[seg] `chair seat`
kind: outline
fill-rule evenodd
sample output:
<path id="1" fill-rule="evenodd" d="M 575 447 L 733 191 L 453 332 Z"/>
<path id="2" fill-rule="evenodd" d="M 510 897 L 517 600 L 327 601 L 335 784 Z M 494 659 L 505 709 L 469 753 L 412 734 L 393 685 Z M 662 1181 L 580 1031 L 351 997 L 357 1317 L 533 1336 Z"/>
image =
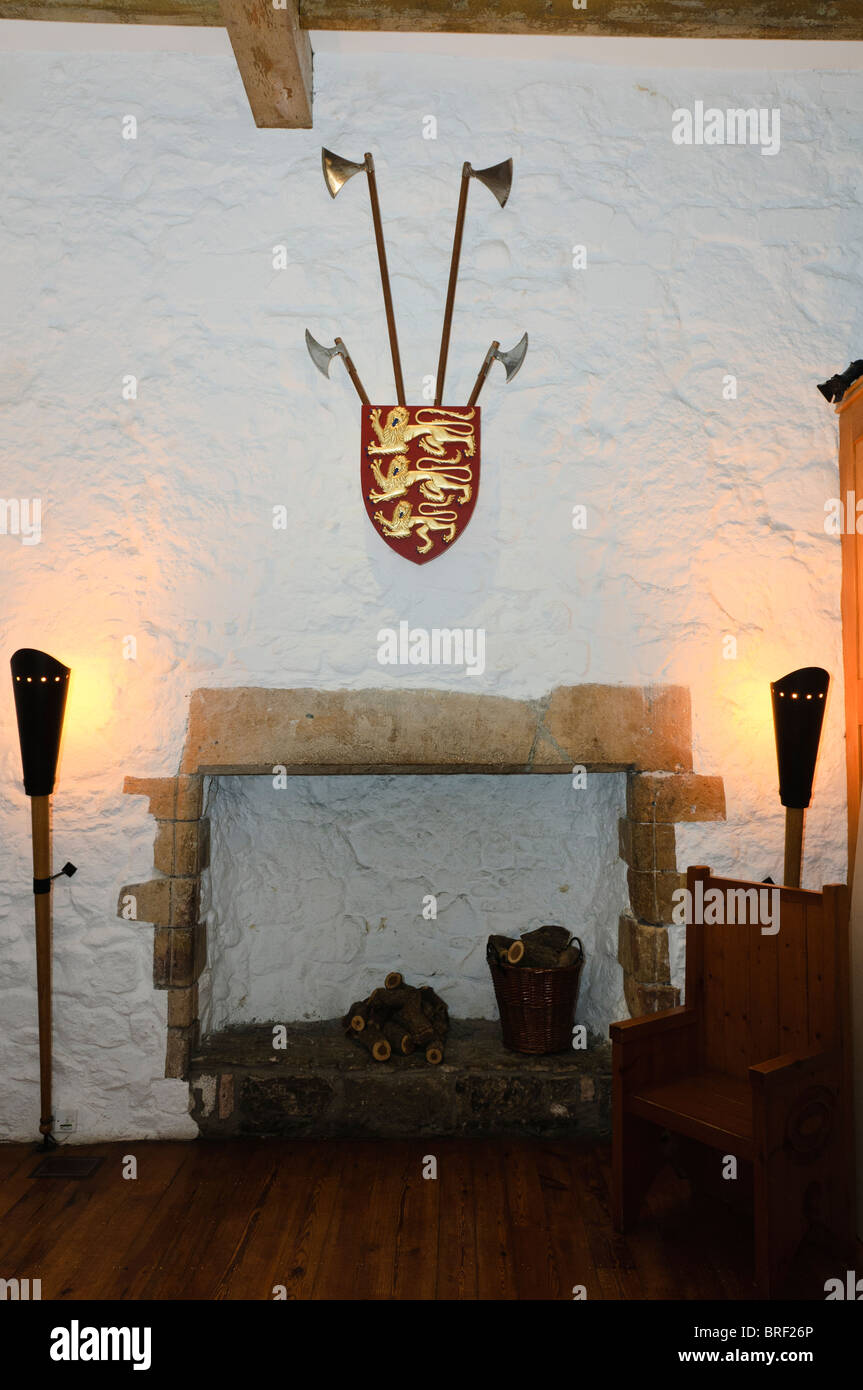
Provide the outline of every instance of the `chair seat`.
<path id="1" fill-rule="evenodd" d="M 751 1158 L 753 1150 L 753 1125 L 751 1088 L 748 1080 L 716 1072 L 704 1072 L 638 1088 L 628 1094 L 625 1110 L 639 1117 L 714 1147 L 728 1148 L 739 1157 Z"/>

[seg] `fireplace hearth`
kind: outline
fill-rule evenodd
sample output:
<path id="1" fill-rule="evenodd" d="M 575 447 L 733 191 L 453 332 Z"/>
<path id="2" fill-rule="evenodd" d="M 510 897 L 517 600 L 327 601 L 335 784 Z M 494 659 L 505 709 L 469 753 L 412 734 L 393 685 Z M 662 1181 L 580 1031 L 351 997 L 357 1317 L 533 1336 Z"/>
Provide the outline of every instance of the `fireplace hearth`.
<path id="1" fill-rule="evenodd" d="M 273 1050 L 273 1023 L 240 1027 L 213 1034 L 192 1054 L 189 1075 L 193 1115 L 204 1137 L 392 1138 L 422 1135 L 475 1137 L 498 1135 L 549 1137 L 563 1135 L 606 1136 L 610 1131 L 610 1045 L 545 1056 L 528 1056 L 504 1050 L 497 1020 L 453 1020 L 444 1063 L 430 1067 L 421 1053 L 399 1058 L 398 1063 L 377 1063 L 345 1039 L 341 1020 L 289 1025 L 284 1049 Z"/>

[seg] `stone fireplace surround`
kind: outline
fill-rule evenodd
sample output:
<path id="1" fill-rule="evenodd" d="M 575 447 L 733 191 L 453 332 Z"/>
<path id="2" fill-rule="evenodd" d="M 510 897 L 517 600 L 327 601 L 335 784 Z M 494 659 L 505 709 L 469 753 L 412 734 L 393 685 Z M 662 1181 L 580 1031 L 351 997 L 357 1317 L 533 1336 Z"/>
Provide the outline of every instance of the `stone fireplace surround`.
<path id="1" fill-rule="evenodd" d="M 154 926 L 154 988 L 168 991 L 168 1028 L 165 1076 L 185 1079 L 200 1035 L 197 982 L 207 962 L 206 924 L 199 922 L 200 874 L 208 865 L 209 826 L 202 814 L 204 776 L 269 775 L 282 766 L 292 775 L 568 773 L 581 764 L 590 772 L 627 772 L 626 816 L 619 821 L 619 854 L 626 863 L 631 909 L 619 921 L 618 959 L 623 968 L 625 996 L 632 1017 L 678 1004 L 680 992 L 671 985 L 667 934 L 673 890 L 685 881 L 676 863 L 675 822 L 725 819 L 723 779 L 692 772 L 690 692 L 681 686 L 634 687 L 584 684 L 556 687 L 546 698 L 532 701 L 481 694 L 427 690 L 317 691 L 249 687 L 198 690 L 192 693 L 186 741 L 177 777 L 126 777 L 124 792 L 149 796 L 149 810 L 156 820 L 154 867 L 159 877 L 121 888 L 117 916 L 127 916 L 129 896 L 135 899 L 135 921 Z"/>

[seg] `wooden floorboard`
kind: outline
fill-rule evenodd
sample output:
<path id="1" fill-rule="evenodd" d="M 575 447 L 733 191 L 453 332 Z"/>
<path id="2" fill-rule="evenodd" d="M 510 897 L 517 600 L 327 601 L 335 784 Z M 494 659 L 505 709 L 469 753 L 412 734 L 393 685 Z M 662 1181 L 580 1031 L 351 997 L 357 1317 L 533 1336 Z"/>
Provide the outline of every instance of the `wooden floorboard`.
<path id="1" fill-rule="evenodd" d="M 504 1154 L 512 1146 L 481 1142 L 470 1147 L 469 1158 L 477 1268 L 477 1297 L 483 1300 L 513 1300 L 518 1298 L 511 1233 L 511 1222 L 506 1187 Z M 449 1262 L 449 1252 L 445 1249 L 438 1249 L 439 1262 Z"/>
<path id="2" fill-rule="evenodd" d="M 436 1185 L 438 1189 L 438 1221 L 434 1245 L 435 1299 L 442 1301 L 476 1300 L 478 1296 L 478 1271 L 474 1195 L 471 1170 L 471 1140 L 449 1141 L 448 1160 L 438 1174 Z"/>
<path id="3" fill-rule="evenodd" d="M 590 1141 L 424 1139 L 389 1141 L 217 1141 L 105 1144 L 76 1150 L 102 1155 L 102 1165 L 87 1179 L 33 1179 L 40 1155 L 26 1146 L 0 1146 L 0 1265 L 6 1278 L 42 1279 L 42 1299 L 270 1300 L 281 1289 L 290 1300 L 572 1300 L 575 1286 L 584 1286 L 588 1299 L 741 1299 L 753 1297 L 751 1235 L 746 1216 L 690 1192 L 689 1183 L 666 1167 L 649 1194 L 639 1223 L 623 1237 L 613 1231 L 609 1210 L 611 1170 L 609 1146 Z M 824 1280 L 835 1274 L 830 1257 L 804 1246 L 791 1273 L 791 1297 L 823 1299 Z M 137 1161 L 137 1178 L 123 1178 L 124 1160 L 130 1153 Z M 422 1175 L 430 1156 L 437 1162 L 437 1177 Z"/>

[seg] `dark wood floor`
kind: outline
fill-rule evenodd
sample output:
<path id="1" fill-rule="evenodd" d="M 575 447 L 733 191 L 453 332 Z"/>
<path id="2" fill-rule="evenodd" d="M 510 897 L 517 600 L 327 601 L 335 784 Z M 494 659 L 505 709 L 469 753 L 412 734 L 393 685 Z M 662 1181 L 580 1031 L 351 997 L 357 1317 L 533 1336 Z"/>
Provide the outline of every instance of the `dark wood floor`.
<path id="1" fill-rule="evenodd" d="M 274 1286 L 283 1285 L 291 1299 L 572 1299 L 574 1285 L 585 1285 L 589 1299 L 736 1299 L 752 1297 L 750 1236 L 746 1224 L 719 1205 L 689 1197 L 689 1186 L 669 1169 L 658 1181 L 637 1231 L 616 1237 L 609 1218 L 610 1152 L 606 1145 L 580 1142 L 448 1140 L 358 1142 L 273 1140 L 99 1144 L 73 1152 L 104 1155 L 105 1161 L 90 1179 L 32 1179 L 40 1157 L 33 1147 L 0 1146 L 0 1275 L 41 1280 L 44 1299 L 272 1299 Z M 823 1299 L 824 1279 L 837 1273 L 818 1251 L 802 1251 L 788 1288 L 790 1296 Z M 438 1157 L 438 1180 L 422 1179 L 422 1158 L 428 1153 Z M 122 1179 L 123 1158 L 137 1157 L 137 1180 Z"/>

